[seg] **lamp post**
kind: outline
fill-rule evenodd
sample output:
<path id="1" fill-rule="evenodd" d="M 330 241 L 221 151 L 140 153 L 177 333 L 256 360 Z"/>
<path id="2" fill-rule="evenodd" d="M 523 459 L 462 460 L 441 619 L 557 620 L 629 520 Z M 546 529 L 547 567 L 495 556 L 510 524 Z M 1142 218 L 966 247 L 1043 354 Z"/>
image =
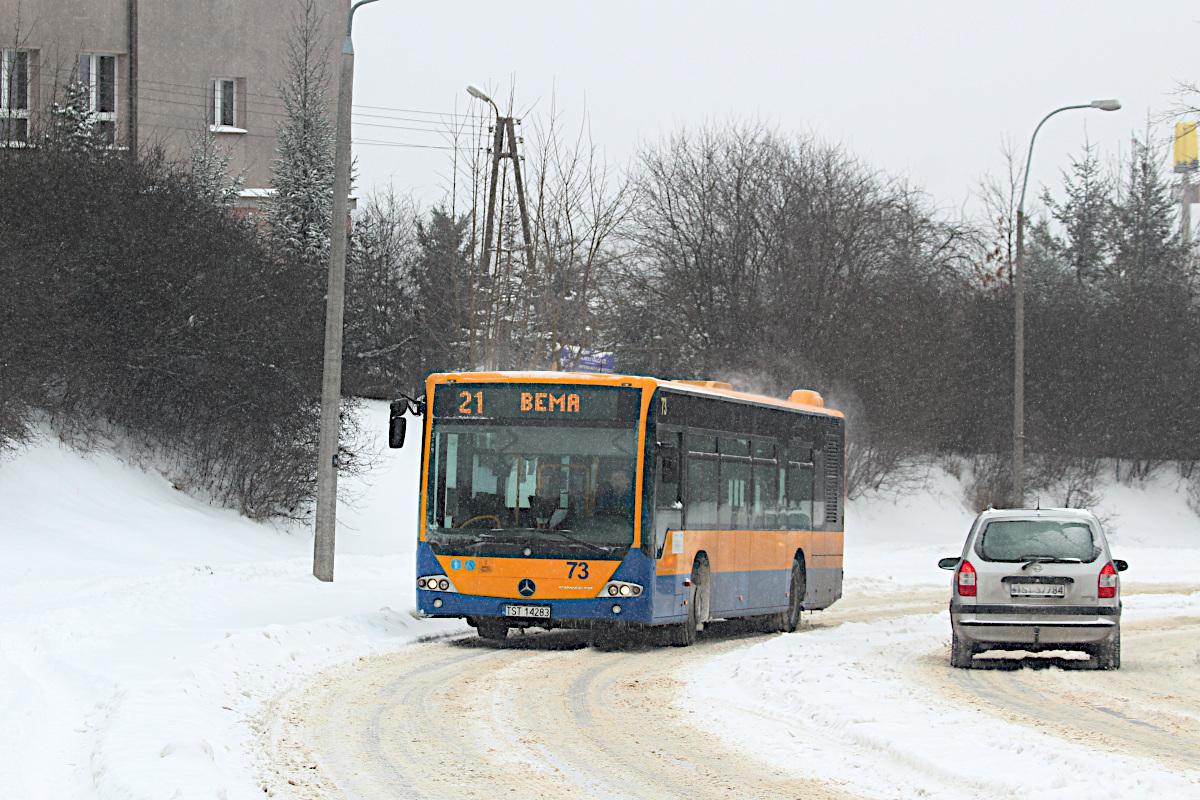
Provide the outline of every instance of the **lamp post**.
<path id="1" fill-rule="evenodd" d="M 337 463 L 339 441 L 345 269 L 347 242 L 347 222 L 351 156 L 351 117 L 354 53 L 351 36 L 354 12 L 361 6 L 377 0 L 359 0 L 350 7 L 340 67 L 336 129 L 333 197 L 320 420 L 313 575 L 323 581 L 333 581 L 335 529 L 336 525 Z"/>
<path id="2" fill-rule="evenodd" d="M 1088 104 L 1069 105 L 1053 110 L 1040 121 L 1031 138 L 1017 213 L 1017 238 L 1014 270 L 1015 310 L 1014 398 L 1013 471 L 1013 497 L 1015 507 L 1024 506 L 1024 290 L 1024 204 L 1034 144 L 1041 127 L 1051 117 L 1063 111 L 1093 108 L 1105 111 L 1115 111 L 1121 108 L 1120 102 L 1114 99 L 1094 100 Z"/>
<path id="3" fill-rule="evenodd" d="M 484 238 L 482 257 L 482 269 L 486 272 L 490 265 L 490 259 L 492 246 L 494 211 L 499 173 L 500 158 L 503 147 L 505 129 L 504 120 L 501 116 L 498 107 L 492 99 L 481 90 L 473 85 L 468 85 L 467 90 L 470 95 L 491 105 L 494 109 L 495 119 L 493 137 L 491 174 L 490 176 L 488 202 L 486 210 Z"/>
<path id="4" fill-rule="evenodd" d="M 492 99 L 481 90 L 473 85 L 469 85 L 467 88 L 468 93 L 472 96 L 488 103 L 493 107 L 496 117 L 501 116 L 498 108 Z"/>

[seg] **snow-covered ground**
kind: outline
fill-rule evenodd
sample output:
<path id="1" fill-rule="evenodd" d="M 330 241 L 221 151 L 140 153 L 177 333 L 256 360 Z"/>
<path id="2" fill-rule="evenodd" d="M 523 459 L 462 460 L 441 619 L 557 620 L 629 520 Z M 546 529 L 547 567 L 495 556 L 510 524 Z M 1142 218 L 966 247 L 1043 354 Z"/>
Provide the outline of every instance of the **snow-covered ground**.
<path id="1" fill-rule="evenodd" d="M 936 469 L 925 491 L 902 497 L 873 497 L 850 503 L 846 513 L 845 590 L 858 593 L 895 591 L 904 588 L 948 585 L 948 574 L 937 567 L 939 557 L 958 556 L 975 515 L 963 504 L 964 488 L 958 478 Z M 1106 532 L 1113 555 L 1130 563 L 1130 570 L 1122 575 L 1123 584 L 1200 583 L 1200 519 L 1188 508 L 1186 489 L 1173 468 L 1164 468 L 1132 487 L 1102 477 L 1097 487 L 1102 501 L 1093 509 L 1106 525 Z"/>
<path id="2" fill-rule="evenodd" d="M 266 703 L 322 666 L 401 647 L 414 640 L 464 631 L 461 625 L 412 618 L 416 437 L 402 453 L 382 450 L 378 468 L 348 487 L 355 503 L 340 506 L 335 582 L 324 584 L 311 577 L 311 534 L 306 526 L 268 526 L 210 507 L 174 489 L 168 480 L 104 454 L 81 455 L 46 439 L 0 462 L 0 775 L 0 798 L 28 798 L 256 798 Z M 920 721 L 921 749 L 956 746 L 960 730 L 996 726 L 963 710 L 928 708 L 890 679 L 884 654 L 894 645 L 915 658 L 945 645 L 947 621 L 928 614 L 882 628 L 866 622 L 771 639 L 709 664 L 693 689 L 730 672 L 761 677 L 759 691 L 726 699 L 713 725 L 745 733 L 744 714 L 759 719 L 762 708 L 793 709 L 884 747 L 902 747 L 912 739 L 902 723 Z M 948 584 L 948 574 L 935 568 L 938 557 L 957 554 L 971 518 L 954 477 L 939 475 L 928 492 L 901 500 L 878 498 L 853 504 L 847 516 L 846 595 Z M 1133 565 L 1123 578 L 1130 584 L 1197 582 L 1190 572 L 1200 561 L 1200 521 L 1187 509 L 1182 491 L 1164 476 L 1135 491 L 1118 486 L 1105 489 L 1114 553 Z M 1058 757 L 1091 769 L 1095 755 L 1040 740 L 1025 750 L 997 745 L 995 773 L 1050 768 Z M 829 767 L 918 791 L 924 784 L 831 749 Z M 1130 614 L 1198 613 L 1192 596 L 1129 599 Z M 786 761 L 786 746 L 747 734 L 745 745 Z M 372 427 L 381 433 L 387 421 L 385 404 L 368 404 Z M 871 725 L 857 722 L 873 714 L 884 697 L 898 704 Z M 962 727 L 931 724 L 939 712 L 963 714 Z M 1156 773 L 1154 786 L 1170 791 L 1182 777 Z M 1126 775 L 1133 766 L 1109 766 L 1096 775 Z M 984 782 L 989 792 L 1013 784 Z"/>
<path id="3" fill-rule="evenodd" d="M 1059 800 L 1087 797 L 1146 798 L 1200 796 L 1200 772 L 1186 764 L 1173 766 L 1151 758 L 1110 751 L 1072 740 L 1075 732 L 1045 731 L 984 712 L 970 691 L 923 675 L 948 673 L 949 614 L 945 611 L 784 635 L 713 660 L 694 672 L 689 686 L 690 704 L 708 709 L 714 729 L 743 748 L 787 768 L 797 768 L 871 798 L 1024 797 Z M 1128 687 L 1115 688 L 1107 673 L 1040 670 L 1031 682 L 1040 704 L 1059 693 L 1078 693 L 1083 683 L 1092 709 L 1127 702 Z M 1200 616 L 1200 596 L 1131 596 L 1124 619 L 1125 625 L 1159 616 Z M 1165 698 L 1181 690 L 1164 680 L 1142 694 Z M 1003 684 L 1015 684 L 1017 676 L 1009 671 L 983 674 Z M 1136 668 L 1128 654 L 1134 643 L 1126 637 L 1126 671 Z M 1017 715 L 1028 709 L 1000 703 L 999 708 Z M 1080 679 L 1063 691 L 1061 676 Z M 1061 700 L 1067 717 L 1075 700 Z M 1197 653 L 1185 653 L 1194 670 Z M 1135 718 L 1134 725 L 1153 725 Z"/>
<path id="4" fill-rule="evenodd" d="M 23 798 L 259 798 L 257 730 L 265 701 L 320 666 L 397 647 L 413 640 L 465 629 L 463 625 L 413 619 L 413 538 L 416 461 L 411 445 L 400 458 L 386 449 L 368 479 L 347 487 L 355 505 L 340 507 L 335 582 L 323 583 L 312 577 L 312 535 L 307 527 L 262 525 L 179 493 L 163 476 L 127 466 L 108 454 L 83 455 L 44 440 L 0 464 L 0 700 L 0 798 Z M 368 410 L 377 429 L 386 424 L 386 405 L 374 403 Z"/>

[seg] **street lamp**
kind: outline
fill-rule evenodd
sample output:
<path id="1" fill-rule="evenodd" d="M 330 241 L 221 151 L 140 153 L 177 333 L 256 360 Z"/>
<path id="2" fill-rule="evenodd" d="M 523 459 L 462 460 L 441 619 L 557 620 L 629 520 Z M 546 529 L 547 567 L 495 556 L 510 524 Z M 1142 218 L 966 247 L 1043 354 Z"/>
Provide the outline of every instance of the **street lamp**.
<path id="1" fill-rule="evenodd" d="M 318 452 L 317 492 L 314 537 L 314 576 L 323 581 L 333 581 L 335 531 L 336 527 L 337 459 L 339 441 L 345 269 L 347 242 L 347 221 L 351 158 L 351 120 L 354 53 L 351 36 L 354 12 L 361 6 L 377 0 L 359 0 L 350 7 L 340 67 L 336 129 L 331 235 Z"/>
<path id="2" fill-rule="evenodd" d="M 1063 111 L 1092 108 L 1107 111 L 1115 111 L 1121 109 L 1121 103 L 1115 99 L 1095 100 L 1088 104 L 1069 105 L 1056 109 L 1048 114 L 1039 122 L 1031 138 L 1017 213 L 1017 237 L 1014 275 L 1015 301 L 1014 411 L 1013 468 L 1013 490 L 1015 507 L 1020 507 L 1024 505 L 1024 338 L 1024 226 L 1025 222 L 1024 205 L 1034 144 L 1041 127 L 1049 118 Z"/>
<path id="3" fill-rule="evenodd" d="M 488 103 L 492 106 L 495 111 L 496 116 L 499 117 L 500 113 L 498 108 L 492 99 L 481 90 L 473 85 L 469 85 L 467 88 L 468 93 L 472 96 Z"/>

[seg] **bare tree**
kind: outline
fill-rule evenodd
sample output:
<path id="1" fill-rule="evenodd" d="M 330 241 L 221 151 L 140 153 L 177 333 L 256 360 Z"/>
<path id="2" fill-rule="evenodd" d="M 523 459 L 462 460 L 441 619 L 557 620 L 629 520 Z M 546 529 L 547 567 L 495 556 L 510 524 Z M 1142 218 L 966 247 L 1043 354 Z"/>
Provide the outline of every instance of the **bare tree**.
<path id="1" fill-rule="evenodd" d="M 624 177 L 603 159 L 599 148 L 590 138 L 585 114 L 573 139 L 564 135 L 563 114 L 553 102 L 548 117 L 525 122 L 534 129 L 534 142 L 518 141 L 529 151 L 521 163 L 531 219 L 532 247 L 525 248 L 512 181 L 513 160 L 502 159 L 498 181 L 495 256 L 485 268 L 478 255 L 484 251 L 482 220 L 491 160 L 488 143 L 492 129 L 486 116 L 470 114 L 449 135 L 454 146 L 453 167 L 446 205 L 439 213 L 455 224 L 438 223 L 445 236 L 455 237 L 460 218 L 467 226 L 463 268 L 448 263 L 447 281 L 427 281 L 425 290 L 434 293 L 429 305 L 457 318 L 455 339 L 443 343 L 460 368 L 547 368 L 553 363 L 555 344 L 593 346 L 597 308 L 604 302 L 599 293 L 620 253 L 619 229 L 631 206 L 631 193 Z M 458 258 L 459 246 L 441 248 L 452 261 Z M 511 91 L 506 114 L 514 115 Z M 428 319 L 427 327 L 441 322 Z"/>
<path id="2" fill-rule="evenodd" d="M 1017 209 L 1023 175 L 1014 141 L 1008 137 L 1001 142 L 1003 168 L 999 176 L 988 173 L 979 179 L 975 193 L 983 208 L 983 217 L 979 224 L 985 244 L 982 258 L 975 263 L 972 271 L 975 282 L 983 291 L 993 291 L 1003 286 L 1011 286 L 1016 250 Z"/>

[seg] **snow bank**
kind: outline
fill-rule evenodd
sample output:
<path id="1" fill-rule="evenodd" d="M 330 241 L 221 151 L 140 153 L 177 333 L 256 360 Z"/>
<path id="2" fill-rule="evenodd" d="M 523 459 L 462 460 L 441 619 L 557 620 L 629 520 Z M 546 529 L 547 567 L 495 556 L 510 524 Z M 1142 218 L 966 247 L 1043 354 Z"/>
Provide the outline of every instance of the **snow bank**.
<path id="1" fill-rule="evenodd" d="M 320 666 L 398 647 L 419 638 L 462 630 L 462 626 L 412 618 L 416 464 L 414 443 L 399 455 L 385 450 L 368 480 L 346 486 L 354 505 L 340 504 L 335 581 L 327 585 L 311 577 L 312 532 L 305 526 L 267 526 L 203 504 L 178 491 L 162 476 L 132 468 L 106 454 L 79 455 L 47 440 L 0 464 L 0 546 L 7 555 L 0 567 L 0 794 L 7 798 L 257 798 L 258 728 L 264 702 Z M 369 405 L 370 425 L 380 432 L 386 424 L 386 404 Z"/>
<path id="2" fill-rule="evenodd" d="M 941 557 L 958 556 L 975 514 L 964 505 L 965 489 L 959 479 L 941 469 L 932 470 L 927 490 L 906 496 L 872 495 L 849 502 L 846 513 L 845 556 L 845 593 L 876 593 L 923 587 L 948 586 L 948 574 L 935 566 Z M 1106 533 L 1114 556 L 1130 562 L 1130 570 L 1121 577 L 1126 586 L 1200 582 L 1196 564 L 1200 564 L 1200 518 L 1188 508 L 1186 483 L 1165 467 L 1144 481 L 1129 487 L 1107 477 L 1096 486 L 1102 501 L 1093 509 L 1106 523 Z"/>

